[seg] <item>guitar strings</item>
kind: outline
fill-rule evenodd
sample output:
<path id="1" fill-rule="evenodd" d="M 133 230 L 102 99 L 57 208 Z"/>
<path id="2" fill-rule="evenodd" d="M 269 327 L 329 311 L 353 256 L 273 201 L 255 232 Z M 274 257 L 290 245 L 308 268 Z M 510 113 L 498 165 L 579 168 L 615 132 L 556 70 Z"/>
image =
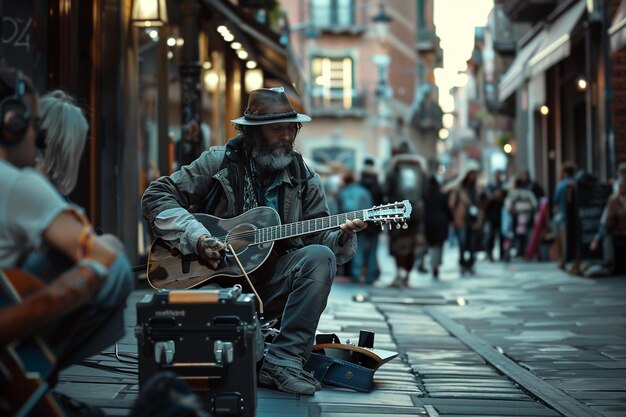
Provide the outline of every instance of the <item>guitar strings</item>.
<path id="1" fill-rule="evenodd" d="M 283 228 L 286 232 L 287 227 L 295 227 L 297 231 L 298 225 L 303 229 L 304 224 L 318 221 L 319 219 L 308 219 L 310 220 L 305 220 L 288 224 L 282 224 L 241 232 L 237 232 L 222 236 L 212 236 L 225 244 L 227 241 L 238 240 L 247 240 L 253 238 L 262 233 L 262 230 L 276 228 L 274 229 Z M 351 212 L 329 216 L 325 218 L 321 218 L 322 226 L 321 230 L 339 226 L 332 225 L 331 220 L 335 220 L 338 224 L 340 216 L 345 216 L 346 220 L 349 220 L 348 216 L 351 215 L 356 216 L 352 220 L 363 217 L 363 215 L 366 210 L 360 210 Z M 328 226 L 324 226 L 324 220 L 328 218 Z M 267 232 L 269 237 L 273 232 L 270 230 Z M 303 233 L 295 233 L 299 235 Z M 267 239 L 271 241 L 275 239 Z M 357 216 L 359 213 L 362 216 Z M 399 221 L 402 218 L 398 218 Z"/>

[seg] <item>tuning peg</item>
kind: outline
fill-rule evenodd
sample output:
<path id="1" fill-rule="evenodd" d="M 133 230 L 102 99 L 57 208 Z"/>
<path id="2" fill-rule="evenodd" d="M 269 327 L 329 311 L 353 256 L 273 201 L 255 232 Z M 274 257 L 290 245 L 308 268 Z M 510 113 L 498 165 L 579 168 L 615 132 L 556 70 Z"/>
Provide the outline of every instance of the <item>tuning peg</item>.
<path id="1" fill-rule="evenodd" d="M 405 222 L 403 222 L 402 227 L 404 229 L 408 229 L 408 224 Z"/>

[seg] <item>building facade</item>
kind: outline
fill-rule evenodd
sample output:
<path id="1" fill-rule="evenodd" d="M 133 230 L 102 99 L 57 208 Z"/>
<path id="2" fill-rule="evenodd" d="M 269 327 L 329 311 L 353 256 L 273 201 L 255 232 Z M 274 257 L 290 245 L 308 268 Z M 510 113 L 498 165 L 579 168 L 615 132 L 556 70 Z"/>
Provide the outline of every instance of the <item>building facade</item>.
<path id="1" fill-rule="evenodd" d="M 441 122 L 441 113 L 434 116 L 428 105 L 438 102 L 432 72 L 437 63 L 438 41 L 434 35 L 432 19 L 432 1 L 312 0 L 282 0 L 282 6 L 290 20 L 290 41 L 303 65 L 306 80 L 304 94 L 305 107 L 313 119 L 312 124 L 300 133 L 298 145 L 305 156 L 322 172 L 331 171 L 337 166 L 359 170 L 365 157 L 374 157 L 379 168 L 383 167 L 395 146 L 404 141 L 409 142 L 414 151 L 433 161 L 435 156 L 436 135 Z"/>
<path id="2" fill-rule="evenodd" d="M 626 159 L 625 144 L 626 138 L 619 128 L 622 116 L 619 110 L 619 97 L 623 94 L 619 68 L 621 56 L 620 35 L 623 29 L 617 14 L 622 2 L 618 0 L 598 0 L 594 1 L 572 0 L 529 2 L 517 0 L 498 1 L 510 20 L 531 26 L 517 44 L 516 56 L 499 83 L 498 95 L 503 108 L 513 108 L 516 122 L 514 133 L 517 149 L 516 159 L 519 169 L 528 169 L 549 190 L 558 182 L 561 166 L 566 161 L 574 162 L 578 167 L 604 180 L 614 176 L 617 163 Z M 611 47 L 612 36 L 615 43 Z"/>

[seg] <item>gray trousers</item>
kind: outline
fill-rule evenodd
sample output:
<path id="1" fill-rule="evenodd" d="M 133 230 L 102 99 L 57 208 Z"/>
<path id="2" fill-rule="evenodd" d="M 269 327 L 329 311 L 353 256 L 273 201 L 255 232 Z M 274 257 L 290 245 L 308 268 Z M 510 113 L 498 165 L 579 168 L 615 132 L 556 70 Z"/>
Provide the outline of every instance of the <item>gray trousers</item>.
<path id="1" fill-rule="evenodd" d="M 310 245 L 280 257 L 272 270 L 273 274 L 265 280 L 258 280 L 255 286 L 264 304 L 266 317 L 274 317 L 282 315 L 280 332 L 270 346 L 264 359 L 271 364 L 301 369 L 310 355 L 320 317 L 327 304 L 327 300 L 336 271 L 336 262 L 334 253 L 327 247 L 322 245 Z"/>

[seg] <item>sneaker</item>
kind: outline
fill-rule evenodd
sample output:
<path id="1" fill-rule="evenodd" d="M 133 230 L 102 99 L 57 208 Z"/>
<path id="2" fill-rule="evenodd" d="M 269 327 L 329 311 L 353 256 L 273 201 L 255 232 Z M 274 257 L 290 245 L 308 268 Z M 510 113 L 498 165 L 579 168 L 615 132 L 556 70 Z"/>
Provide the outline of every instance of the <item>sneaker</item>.
<path id="1" fill-rule="evenodd" d="M 308 378 L 304 374 L 304 370 L 296 368 L 282 366 L 264 362 L 258 377 L 258 380 L 261 385 L 277 389 L 284 392 L 303 395 L 313 395 L 316 391 L 316 386 L 309 378 L 314 378 L 311 376 Z"/>

